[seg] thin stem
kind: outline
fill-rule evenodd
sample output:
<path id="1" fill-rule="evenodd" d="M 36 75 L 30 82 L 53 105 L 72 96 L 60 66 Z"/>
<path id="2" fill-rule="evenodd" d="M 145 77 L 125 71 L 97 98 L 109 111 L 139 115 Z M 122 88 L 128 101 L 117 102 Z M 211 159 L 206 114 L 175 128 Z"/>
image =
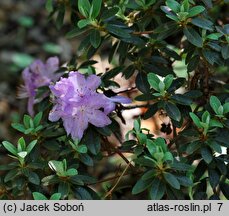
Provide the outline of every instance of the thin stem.
<path id="1" fill-rule="evenodd" d="M 106 139 L 107 142 L 105 143 L 108 143 L 109 147 L 116 153 L 128 164 L 131 162 L 123 155 L 123 154 L 120 150 L 111 145 L 111 143 Z M 135 168 L 131 163 L 130 165 L 133 170 Z M 120 143 L 121 144 L 122 144 L 119 140 L 118 138 L 118 140 Z"/>
<path id="2" fill-rule="evenodd" d="M 150 34 L 154 32 L 154 30 L 150 30 L 148 31 L 134 32 L 131 34 L 137 35 Z"/>
<path id="3" fill-rule="evenodd" d="M 127 170 L 131 164 L 131 160 L 127 165 L 123 172 L 122 173 L 119 177 L 117 181 L 113 187 L 108 191 L 104 198 L 105 198 L 112 195 L 112 193 L 119 183 Z"/>

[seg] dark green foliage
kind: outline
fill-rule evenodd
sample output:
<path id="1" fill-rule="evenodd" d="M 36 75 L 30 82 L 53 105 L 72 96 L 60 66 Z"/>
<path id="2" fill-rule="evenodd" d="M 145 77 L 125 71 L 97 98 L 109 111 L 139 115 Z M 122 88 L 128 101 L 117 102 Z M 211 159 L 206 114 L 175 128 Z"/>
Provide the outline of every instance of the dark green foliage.
<path id="1" fill-rule="evenodd" d="M 10 163 L 0 165 L 0 169 L 3 173 L 1 177 L 0 186 L 3 191 L 0 198 L 33 198 L 37 200 L 80 199 L 88 200 L 108 198 L 127 198 L 156 199 L 229 199 L 229 160 L 228 154 L 229 126 L 229 89 L 228 85 L 229 37 L 229 26 L 226 22 L 227 1 L 222 1 L 219 6 L 215 1 L 169 0 L 157 1 L 153 0 L 117 1 L 88 0 L 68 1 L 57 1 L 47 0 L 45 6 L 58 31 L 62 31 L 67 39 L 76 40 L 79 47 L 73 47 L 75 54 L 61 70 L 66 72 L 63 76 L 68 77 L 68 71 L 79 70 L 87 75 L 96 74 L 102 78 L 98 91 L 109 97 L 119 94 L 114 91 L 114 87 L 122 87 L 122 83 L 114 79 L 119 76 L 134 83 L 132 88 L 120 92 L 130 96 L 132 89 L 139 93 L 133 100 L 141 102 L 146 110 L 142 115 L 135 119 L 132 127 L 123 139 L 119 123 L 116 119 L 124 122 L 122 110 L 135 108 L 117 104 L 114 112 L 109 116 L 112 121 L 110 125 L 102 128 L 89 125 L 81 141 L 73 140 L 64 130 L 62 121 L 51 123 L 47 118 L 52 105 L 52 97 L 43 97 L 51 94 L 48 88 L 39 88 L 36 97 L 40 102 L 36 106 L 37 114 L 33 117 L 25 114 L 20 122 L 12 123 L 12 127 L 18 131 L 21 137 L 16 144 L 6 141 L 2 142 L 1 147 L 10 157 Z M 151 131 L 142 127 L 142 119 L 149 119 L 161 111 L 169 120 L 169 124 L 158 130 L 159 137 L 155 138 Z M 95 54 L 106 57 L 113 67 L 98 70 L 93 66 L 97 63 L 94 59 Z M 22 26 L 29 28 L 31 21 L 19 20 Z M 114 155 L 121 158 L 122 162 L 112 162 Z M 103 177 L 113 172 L 112 178 Z M 165 134 L 167 126 L 170 131 Z M 125 156 L 127 152 L 131 157 Z M 98 168 L 101 163 L 103 168 Z M 25 190 L 29 194 L 23 194 Z"/>

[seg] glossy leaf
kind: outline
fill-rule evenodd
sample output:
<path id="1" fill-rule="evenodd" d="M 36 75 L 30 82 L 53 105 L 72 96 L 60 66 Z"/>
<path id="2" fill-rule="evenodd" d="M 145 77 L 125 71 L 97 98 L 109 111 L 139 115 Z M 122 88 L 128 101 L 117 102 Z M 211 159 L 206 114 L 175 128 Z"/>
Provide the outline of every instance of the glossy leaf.
<path id="1" fill-rule="evenodd" d="M 38 192 L 34 192 L 32 193 L 34 200 L 48 200 L 46 196 Z"/>
<path id="2" fill-rule="evenodd" d="M 7 141 L 3 141 L 2 143 L 5 148 L 11 153 L 16 156 L 17 154 L 17 150 L 15 146 L 9 142 Z"/>
<path id="3" fill-rule="evenodd" d="M 160 80 L 157 75 L 156 75 L 153 73 L 149 73 L 147 76 L 148 81 L 151 87 L 155 90 L 159 92 L 160 92 L 159 86 Z"/>
<path id="4" fill-rule="evenodd" d="M 163 172 L 164 179 L 165 177 L 166 182 L 174 188 L 179 190 L 180 188 L 180 184 L 176 177 L 172 174 L 167 172 L 165 172 L 164 174 Z"/>
<path id="5" fill-rule="evenodd" d="M 100 32 L 97 30 L 92 30 L 90 34 L 90 40 L 93 47 L 95 48 L 99 47 L 100 43 L 101 43 L 101 39 Z"/>
<path id="6" fill-rule="evenodd" d="M 180 111 L 177 107 L 177 106 L 172 103 L 168 102 L 165 104 L 165 110 L 168 116 L 176 121 L 180 121 L 181 119 L 181 115 Z"/>
<path id="7" fill-rule="evenodd" d="M 136 194 L 140 193 L 144 191 L 151 186 L 152 182 L 152 181 L 151 179 L 147 180 L 143 181 L 145 180 L 139 179 L 135 185 L 134 186 L 132 190 L 132 194 Z"/>
<path id="8" fill-rule="evenodd" d="M 78 0 L 78 8 L 80 12 L 84 17 L 88 17 L 89 16 L 89 12 L 91 7 L 90 2 L 87 0 Z"/>
<path id="9" fill-rule="evenodd" d="M 188 41 L 195 46 L 200 47 L 204 46 L 203 45 L 203 41 L 201 37 L 198 32 L 196 32 L 193 28 L 189 27 L 185 27 L 183 30 L 184 34 L 187 38 Z"/>
<path id="10" fill-rule="evenodd" d="M 205 9 L 203 6 L 195 6 L 191 8 L 188 12 L 189 13 L 188 17 L 192 17 L 197 15 L 203 12 Z"/>
<path id="11" fill-rule="evenodd" d="M 160 200 L 163 196 L 165 192 L 165 186 L 163 182 L 157 178 L 154 178 L 153 182 L 152 180 L 152 185 L 150 189 L 150 198 L 153 200 Z"/>

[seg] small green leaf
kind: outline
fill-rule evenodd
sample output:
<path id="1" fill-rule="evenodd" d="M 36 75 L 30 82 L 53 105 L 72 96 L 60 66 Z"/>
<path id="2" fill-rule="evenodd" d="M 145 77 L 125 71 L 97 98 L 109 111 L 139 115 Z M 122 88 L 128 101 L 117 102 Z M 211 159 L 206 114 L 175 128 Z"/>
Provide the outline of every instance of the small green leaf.
<path id="1" fill-rule="evenodd" d="M 174 188 L 179 190 L 180 188 L 180 184 L 176 177 L 172 174 L 167 172 L 165 172 L 164 174 L 163 172 L 164 179 L 165 177 L 166 182 Z"/>
<path id="2" fill-rule="evenodd" d="M 180 8 L 181 6 L 177 1 L 173 0 L 167 0 L 166 3 L 166 4 L 172 11 L 176 12 L 176 13 L 180 11 Z"/>
<path id="3" fill-rule="evenodd" d="M 179 21 L 179 18 L 175 15 L 166 14 L 167 17 L 177 22 Z"/>
<path id="4" fill-rule="evenodd" d="M 173 81 L 174 77 L 174 76 L 170 74 L 168 75 L 167 75 L 163 81 L 165 85 L 165 90 L 167 90 L 171 85 Z"/>
<path id="5" fill-rule="evenodd" d="M 183 163 L 174 161 L 172 165 L 171 163 L 171 168 L 179 171 L 187 171 L 191 169 L 191 166 L 188 164 Z"/>
<path id="6" fill-rule="evenodd" d="M 157 75 L 153 73 L 149 73 L 147 76 L 148 81 L 151 87 L 155 90 L 159 92 L 160 92 L 159 86 L 160 80 Z"/>
<path id="7" fill-rule="evenodd" d="M 71 168 L 67 170 L 66 175 L 69 176 L 74 176 L 78 174 L 78 172 L 75 168 Z"/>
<path id="8" fill-rule="evenodd" d="M 22 151 L 16 154 L 18 155 L 18 156 L 22 158 L 25 158 L 26 157 L 28 153 L 26 151 Z"/>
<path id="9" fill-rule="evenodd" d="M 185 27 L 183 30 L 184 34 L 187 38 L 188 41 L 195 46 L 200 47 L 204 46 L 203 45 L 203 41 L 201 37 L 198 32 L 196 32 L 193 28 L 189 27 Z"/>
<path id="10" fill-rule="evenodd" d="M 209 168 L 208 170 L 209 180 L 211 187 L 214 188 L 219 184 L 220 180 L 220 176 L 219 174 L 216 170 Z"/>
<path id="11" fill-rule="evenodd" d="M 90 41 L 93 47 L 95 48 L 99 47 L 100 43 L 101 43 L 101 39 L 100 32 L 97 30 L 95 29 L 91 31 L 90 36 Z"/>
<path id="12" fill-rule="evenodd" d="M 136 194 L 140 193 L 144 191 L 151 186 L 152 182 L 152 180 L 150 179 L 144 181 L 140 178 L 134 186 L 132 190 L 132 194 Z"/>
<path id="13" fill-rule="evenodd" d="M 34 192 L 32 193 L 34 200 L 48 200 L 46 196 L 38 192 Z"/>
<path id="14" fill-rule="evenodd" d="M 150 198 L 153 200 L 160 200 L 163 196 L 165 192 L 165 188 L 166 188 L 162 181 L 157 178 L 154 178 L 153 182 L 152 180 L 152 185 L 150 189 Z"/>
<path id="15" fill-rule="evenodd" d="M 164 93 L 165 89 L 165 85 L 163 81 L 160 80 L 159 85 L 158 86 L 161 93 Z"/>
<path id="16" fill-rule="evenodd" d="M 176 176 L 176 177 L 180 183 L 182 185 L 186 187 L 189 187 L 193 185 L 193 183 L 191 179 L 185 176 Z"/>
<path id="17" fill-rule="evenodd" d="M 162 152 L 157 152 L 153 154 L 153 156 L 156 160 L 158 162 L 162 162 L 164 157 L 164 153 Z"/>
<path id="18" fill-rule="evenodd" d="M 154 178 L 156 174 L 156 170 L 155 169 L 151 169 L 153 170 L 150 170 L 144 173 L 142 177 L 142 181 L 143 179 L 144 181 L 149 179 L 153 179 Z"/>
<path id="19" fill-rule="evenodd" d="M 89 1 L 87 0 L 78 0 L 78 8 L 81 14 L 85 17 L 89 17 L 89 14 L 91 6 Z"/>
<path id="20" fill-rule="evenodd" d="M 61 196 L 61 193 L 54 193 L 50 198 L 50 200 L 60 200 Z"/>
<path id="21" fill-rule="evenodd" d="M 194 141 L 190 143 L 187 147 L 186 152 L 189 154 L 191 154 L 200 148 L 201 144 L 200 141 L 196 140 L 198 141 Z"/>
<path id="22" fill-rule="evenodd" d="M 81 146 L 77 146 L 77 148 L 76 148 L 79 153 L 87 153 L 87 146 L 85 145 L 79 145 Z"/>
<path id="23" fill-rule="evenodd" d="M 195 124 L 198 128 L 203 128 L 201 124 L 199 123 L 201 122 L 199 118 L 196 114 L 190 112 L 189 114 Z"/>
<path id="24" fill-rule="evenodd" d="M 29 182 L 30 182 L 36 185 L 40 185 L 40 179 L 38 175 L 34 172 L 29 172 L 29 174 L 28 178 Z"/>
<path id="25" fill-rule="evenodd" d="M 136 119 L 134 121 L 134 130 L 137 132 L 139 132 L 141 128 L 140 119 L 140 118 Z"/>
<path id="26" fill-rule="evenodd" d="M 35 128 L 36 127 L 38 127 L 42 118 L 43 114 L 42 112 L 39 112 L 34 118 L 33 120 Z"/>
<path id="27" fill-rule="evenodd" d="M 203 12 L 205 9 L 203 6 L 195 6 L 191 8 L 188 12 L 189 13 L 188 17 L 192 17 L 197 15 Z"/>
<path id="28" fill-rule="evenodd" d="M 147 148 L 149 151 L 152 156 L 155 152 L 156 154 L 156 143 L 153 141 L 149 139 L 147 139 L 146 144 Z"/>
<path id="29" fill-rule="evenodd" d="M 52 0 L 46 0 L 46 2 L 45 7 L 46 9 L 50 14 L 53 10 L 53 5 Z"/>
<path id="30" fill-rule="evenodd" d="M 19 174 L 17 169 L 13 169 L 8 172 L 7 173 L 4 178 L 4 182 L 7 183 L 9 181 L 13 181 L 15 177 Z"/>
<path id="31" fill-rule="evenodd" d="M 192 100 L 184 95 L 180 94 L 174 94 L 176 95 L 172 95 L 171 98 L 171 99 L 175 100 L 175 102 L 179 104 L 184 105 L 190 106 L 192 102 Z"/>
<path id="32" fill-rule="evenodd" d="M 29 154 L 35 146 L 37 142 L 37 140 L 32 140 L 34 141 L 30 142 L 26 149 L 27 153 Z"/>
<path id="33" fill-rule="evenodd" d="M 202 114 L 202 118 L 201 119 L 203 123 L 209 124 L 210 120 L 210 116 L 211 117 L 209 112 L 207 111 L 206 111 Z"/>
<path id="34" fill-rule="evenodd" d="M 191 21 L 192 24 L 201 28 L 212 31 L 213 29 L 213 23 L 210 21 L 206 19 L 197 17 L 198 18 L 193 18 Z"/>
<path id="35" fill-rule="evenodd" d="M 179 20 L 183 21 L 186 20 L 189 13 L 187 12 L 179 12 L 177 13 Z"/>
<path id="36" fill-rule="evenodd" d="M 66 182 L 60 182 L 60 184 L 58 186 L 58 193 L 60 193 L 62 198 L 66 197 L 68 195 L 69 191 L 69 184 Z"/>
<path id="37" fill-rule="evenodd" d="M 16 156 L 17 156 L 17 150 L 15 146 L 9 142 L 7 141 L 3 141 L 2 143 L 5 148 L 11 153 Z"/>
<path id="38" fill-rule="evenodd" d="M 150 105 L 145 113 L 143 117 L 143 119 L 147 119 L 153 116 L 158 110 L 158 106 L 157 105 L 159 104 L 155 103 L 151 105 Z"/>
<path id="39" fill-rule="evenodd" d="M 174 158 L 171 152 L 165 152 L 164 156 L 164 160 L 167 161 L 173 162 Z"/>
<path id="40" fill-rule="evenodd" d="M 222 56 L 225 60 L 229 58 L 229 44 L 226 44 L 222 46 L 221 52 Z"/>
<path id="41" fill-rule="evenodd" d="M 210 147 L 212 150 L 221 154 L 222 153 L 222 149 L 220 145 L 214 140 L 211 140 L 207 142 Z"/>
<path id="42" fill-rule="evenodd" d="M 23 137 L 21 137 L 18 141 L 18 152 L 26 150 L 26 145 L 25 141 Z"/>
<path id="43" fill-rule="evenodd" d="M 218 112 L 218 110 L 221 105 L 221 103 L 219 99 L 215 96 L 211 96 L 210 99 L 210 105 L 216 114 L 220 114 Z"/>
<path id="44" fill-rule="evenodd" d="M 11 126 L 15 129 L 23 133 L 24 133 L 26 129 L 25 129 L 24 125 L 17 123 L 12 123 Z"/>
<path id="45" fill-rule="evenodd" d="M 26 129 L 30 128 L 30 121 L 32 120 L 30 116 L 28 115 L 24 115 L 23 120 L 23 121 L 25 128 L 28 128 Z"/>
<path id="46" fill-rule="evenodd" d="M 147 80 L 147 75 L 145 73 L 139 72 L 137 75 L 135 80 L 136 86 L 141 92 L 145 94 L 149 93 L 150 89 L 150 86 Z"/>
<path id="47" fill-rule="evenodd" d="M 223 124 L 217 120 L 213 119 L 211 119 L 209 125 L 209 127 L 216 127 L 223 128 Z"/>
<path id="48" fill-rule="evenodd" d="M 62 176 L 64 176 L 65 172 L 64 165 L 63 167 L 63 162 L 61 161 L 50 160 L 48 164 L 51 169 L 57 173 L 57 175 Z"/>
<path id="49" fill-rule="evenodd" d="M 229 111 L 229 102 L 225 103 L 223 106 L 223 110 L 224 114 L 227 114 Z"/>
<path id="50" fill-rule="evenodd" d="M 104 11 L 101 16 L 101 19 L 104 20 L 108 19 L 113 17 L 118 13 L 119 9 L 118 7 L 111 7 L 113 8 Z"/>
<path id="51" fill-rule="evenodd" d="M 68 37 L 69 39 L 80 35 L 84 33 L 87 29 L 88 28 L 80 28 L 76 27 L 73 29 L 65 35 L 67 39 Z"/>
<path id="52" fill-rule="evenodd" d="M 126 28 L 123 28 L 117 25 L 112 24 L 108 24 L 106 27 L 106 28 L 110 33 L 122 38 L 128 38 L 132 37 L 130 35 L 131 30 Z"/>
<path id="53" fill-rule="evenodd" d="M 201 155 L 204 160 L 208 165 L 213 159 L 212 153 L 209 148 L 205 147 L 202 147 L 201 150 Z"/>
<path id="54" fill-rule="evenodd" d="M 219 53 L 212 50 L 211 50 L 206 49 L 202 50 L 203 55 L 206 60 L 212 65 L 216 64 L 215 63 L 219 64 L 220 60 L 220 56 Z"/>
<path id="55" fill-rule="evenodd" d="M 92 12 L 91 17 L 95 19 L 99 14 L 101 9 L 102 1 L 103 0 L 93 0 L 92 3 L 93 8 Z"/>
<path id="56" fill-rule="evenodd" d="M 80 161 L 86 165 L 89 166 L 93 166 L 94 163 L 91 157 L 87 154 L 80 154 L 79 157 Z"/>
<path id="57" fill-rule="evenodd" d="M 187 72 L 191 72 L 195 70 L 197 67 L 199 63 L 200 59 L 199 55 L 196 55 L 190 59 L 187 67 Z"/>
<path id="58" fill-rule="evenodd" d="M 165 110 L 168 116 L 176 121 L 178 121 L 178 123 L 181 119 L 181 115 L 180 111 L 175 104 L 168 102 L 165 104 Z"/>
<path id="59" fill-rule="evenodd" d="M 91 22 L 91 20 L 89 19 L 82 19 L 80 20 L 79 20 L 77 24 L 80 29 L 81 29 L 90 24 Z"/>
<path id="60" fill-rule="evenodd" d="M 213 33 L 208 35 L 207 34 L 207 39 L 216 40 L 217 40 L 223 35 L 220 33 Z"/>

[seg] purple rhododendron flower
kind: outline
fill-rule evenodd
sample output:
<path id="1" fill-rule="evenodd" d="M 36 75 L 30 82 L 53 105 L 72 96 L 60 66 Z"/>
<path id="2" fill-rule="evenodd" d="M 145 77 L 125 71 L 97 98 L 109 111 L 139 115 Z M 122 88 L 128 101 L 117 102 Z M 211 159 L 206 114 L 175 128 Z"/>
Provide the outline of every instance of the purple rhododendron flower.
<path id="1" fill-rule="evenodd" d="M 98 76 L 94 75 L 90 75 L 86 77 L 80 73 L 71 71 L 68 78 L 61 78 L 55 85 L 51 85 L 50 88 L 54 96 L 54 106 L 49 115 L 49 120 L 53 122 L 57 121 L 61 118 L 63 121 L 64 128 L 69 136 L 70 133 L 73 139 L 81 139 L 85 130 L 88 128 L 89 123 L 97 127 L 103 127 L 110 124 L 112 122 L 107 115 L 112 112 L 115 108 L 115 102 L 122 103 L 129 103 L 132 101 L 130 99 L 122 96 L 116 96 L 113 98 L 109 98 L 102 94 L 96 92 L 96 90 L 100 84 L 101 80 Z"/>
<path id="2" fill-rule="evenodd" d="M 34 115 L 33 106 L 34 104 L 39 102 L 42 99 L 48 95 L 42 95 L 44 96 L 39 99 L 35 99 L 37 89 L 40 87 L 45 86 L 49 86 L 51 81 L 57 81 L 60 77 L 62 74 L 58 73 L 54 73 L 58 70 L 59 66 L 59 59 L 56 57 L 49 57 L 45 64 L 40 60 L 35 60 L 31 65 L 24 69 L 22 73 L 22 77 L 24 82 L 24 84 L 19 90 L 19 95 L 17 95 L 21 98 L 28 98 L 28 110 L 29 114 L 33 116 Z"/>

